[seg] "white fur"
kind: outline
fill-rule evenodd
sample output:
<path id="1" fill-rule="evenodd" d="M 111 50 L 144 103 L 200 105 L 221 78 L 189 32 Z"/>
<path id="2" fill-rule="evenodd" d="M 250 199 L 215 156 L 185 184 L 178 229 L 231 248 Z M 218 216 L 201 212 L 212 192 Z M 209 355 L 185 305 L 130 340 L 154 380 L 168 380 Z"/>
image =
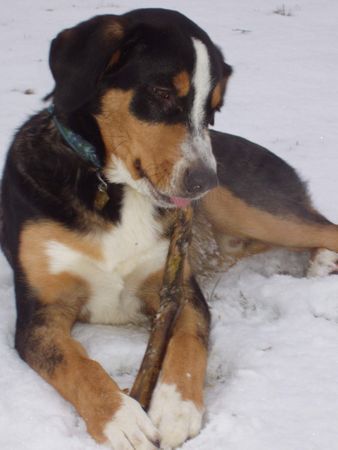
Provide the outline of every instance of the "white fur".
<path id="1" fill-rule="evenodd" d="M 321 277 L 329 275 L 334 271 L 338 271 L 338 254 L 330 250 L 324 249 L 319 249 L 316 253 L 315 257 L 313 259 L 310 263 L 309 268 L 307 274 L 308 277 Z"/>
<path id="2" fill-rule="evenodd" d="M 193 104 L 191 112 L 191 122 L 196 132 L 200 131 L 202 129 L 202 125 L 205 118 L 206 104 L 207 98 L 210 92 L 211 88 L 210 61 L 206 46 L 198 39 L 192 38 L 193 45 L 195 50 L 196 61 L 192 80 L 192 84 L 195 92 Z"/>
<path id="3" fill-rule="evenodd" d="M 193 132 L 188 142 L 184 143 L 182 148 L 185 159 L 196 160 L 202 161 L 209 168 L 216 170 L 216 160 L 213 154 L 210 138 L 204 122 L 205 120 L 207 100 L 211 90 L 211 82 L 210 61 L 207 48 L 201 41 L 193 38 L 192 40 L 195 51 L 196 59 L 192 83 L 195 92 L 194 97 L 190 120 L 193 126 Z"/>
<path id="4" fill-rule="evenodd" d="M 143 178 L 135 180 L 133 179 L 124 162 L 119 158 L 112 154 L 110 167 L 108 167 L 105 172 L 105 175 L 110 182 L 115 183 L 119 183 L 126 184 L 147 197 L 154 203 L 161 207 L 169 207 L 168 203 L 163 201 L 156 193 L 154 188 L 146 178 Z M 175 188 L 176 184 L 173 184 L 173 192 L 175 192 Z M 169 192 L 164 192 L 168 195 L 172 193 Z"/>
<path id="5" fill-rule="evenodd" d="M 216 160 L 213 154 L 212 149 L 210 138 L 208 131 L 205 130 L 197 135 L 190 136 L 187 140 L 183 142 L 182 147 L 183 161 L 184 163 L 203 162 L 206 166 L 215 171 L 217 165 Z"/>
<path id="6" fill-rule="evenodd" d="M 149 188 L 149 184 L 146 179 L 142 179 L 134 180 L 131 175 L 124 162 L 119 158 L 112 154 L 111 159 L 111 164 L 106 168 L 105 173 L 106 178 L 112 183 L 117 183 L 126 184 L 134 189 L 138 192 L 146 196 L 151 197 Z"/>
<path id="7" fill-rule="evenodd" d="M 153 423 L 157 428 L 161 437 L 161 448 L 168 449 L 175 448 L 180 445 L 188 439 L 197 435 L 201 428 L 202 423 L 203 411 L 197 408 L 193 401 L 183 400 L 181 395 L 174 384 L 167 384 L 159 382 L 156 387 L 152 398 L 149 415 Z M 189 378 L 188 372 L 186 377 Z"/>
<path id="8" fill-rule="evenodd" d="M 83 312 L 90 312 L 90 322 L 119 324 L 141 320 L 140 303 L 135 295 L 138 288 L 144 279 L 153 272 L 163 267 L 168 249 L 168 241 L 161 238 L 161 231 L 154 217 L 154 208 L 150 200 L 130 187 L 126 187 L 120 224 L 105 233 L 91 237 L 92 241 L 102 250 L 103 260 L 97 260 L 56 241 L 48 241 L 46 248 L 46 252 L 49 258 L 49 269 L 52 274 L 56 274 L 66 271 L 82 277 L 89 283 L 91 296 Z"/>
<path id="9" fill-rule="evenodd" d="M 114 450 L 130 450 L 134 449 L 143 450 L 155 450 L 155 446 L 151 443 L 156 441 L 158 437 L 158 434 L 156 429 L 151 422 L 147 415 L 136 401 L 124 394 L 122 394 L 122 404 L 111 420 L 106 426 L 104 430 L 104 434 L 107 439 L 107 444 L 111 446 Z"/>

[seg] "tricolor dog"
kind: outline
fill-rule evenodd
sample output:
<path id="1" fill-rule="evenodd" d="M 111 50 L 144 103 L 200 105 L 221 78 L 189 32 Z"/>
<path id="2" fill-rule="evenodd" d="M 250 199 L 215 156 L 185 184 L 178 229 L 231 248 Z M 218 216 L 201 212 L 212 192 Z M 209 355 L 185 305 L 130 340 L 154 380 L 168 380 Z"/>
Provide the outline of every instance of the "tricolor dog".
<path id="1" fill-rule="evenodd" d="M 109 15 L 98 16 L 63 31 L 51 43 L 50 66 L 55 82 L 51 106 L 30 118 L 17 133 L 8 154 L 2 181 L 2 213 L 1 240 L 3 249 L 14 271 L 17 314 L 15 345 L 19 355 L 77 409 L 94 439 L 117 450 L 128 449 L 151 450 L 159 443 L 164 448 L 175 448 L 200 431 L 203 414 L 203 387 L 206 367 L 210 314 L 196 277 L 208 262 L 200 244 L 212 238 L 217 244 L 221 259 L 229 254 L 236 259 L 274 246 L 315 250 L 309 273 L 335 273 L 338 247 L 338 227 L 319 214 L 312 206 L 304 186 L 293 169 L 270 152 L 241 138 L 208 130 L 216 112 L 221 108 L 231 68 L 206 33 L 190 20 L 177 12 L 158 9 L 143 9 L 119 16 Z M 154 317 L 159 304 L 159 293 L 175 209 L 191 204 L 194 210 L 194 232 L 184 277 L 184 308 L 175 326 L 148 414 L 114 382 L 98 363 L 88 357 L 83 347 L 71 337 L 71 330 L 75 321 L 110 324 L 124 324 Z"/>

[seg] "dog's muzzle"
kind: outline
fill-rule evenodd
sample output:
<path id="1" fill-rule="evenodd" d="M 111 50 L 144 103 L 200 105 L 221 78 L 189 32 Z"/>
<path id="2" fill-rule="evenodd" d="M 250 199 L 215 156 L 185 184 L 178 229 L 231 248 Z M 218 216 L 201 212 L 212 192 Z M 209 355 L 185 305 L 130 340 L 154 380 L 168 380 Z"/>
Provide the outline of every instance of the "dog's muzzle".
<path id="1" fill-rule="evenodd" d="M 217 186 L 218 180 L 216 172 L 209 167 L 202 165 L 196 165 L 198 166 L 193 166 L 186 169 L 183 180 L 183 184 L 185 191 L 186 197 L 194 197 L 199 196 L 212 189 Z"/>

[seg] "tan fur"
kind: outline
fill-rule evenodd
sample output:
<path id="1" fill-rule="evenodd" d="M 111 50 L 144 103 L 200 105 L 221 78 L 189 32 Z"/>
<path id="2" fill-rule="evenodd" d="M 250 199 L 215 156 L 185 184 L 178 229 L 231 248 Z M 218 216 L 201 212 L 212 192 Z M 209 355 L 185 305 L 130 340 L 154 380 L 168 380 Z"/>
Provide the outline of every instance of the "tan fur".
<path id="1" fill-rule="evenodd" d="M 21 265 L 30 287 L 38 293 L 39 302 L 46 305 L 34 314 L 34 322 L 27 338 L 26 360 L 43 378 L 51 384 L 69 401 L 74 405 L 85 420 L 89 431 L 100 443 L 105 440 L 102 433 L 105 426 L 119 407 L 120 403 L 119 389 L 115 382 L 108 376 L 98 363 L 87 358 L 85 350 L 75 341 L 70 337 L 70 330 L 75 321 L 79 318 L 81 309 L 89 294 L 86 281 L 68 273 L 57 275 L 50 274 L 48 270 L 48 261 L 45 251 L 45 245 L 48 240 L 55 240 L 98 260 L 102 257 L 94 243 L 74 232 L 70 232 L 60 225 L 50 222 L 45 222 L 27 224 L 21 234 L 19 256 Z"/>
<path id="2" fill-rule="evenodd" d="M 102 112 L 96 117 L 107 151 L 107 165 L 109 166 L 112 154 L 123 160 L 134 180 L 140 178 L 140 172 L 135 166 L 135 160 L 140 160 L 142 170 L 154 185 L 159 189 L 164 190 L 169 187 L 173 166 L 181 156 L 180 146 L 186 137 L 187 131 L 186 127 L 180 124 L 172 125 L 162 124 L 151 124 L 138 119 L 130 112 L 130 103 L 133 95 L 132 91 L 125 91 L 114 89 L 107 92 L 102 101 Z M 165 152 L 161 150 L 165 144 Z"/>
<path id="3" fill-rule="evenodd" d="M 203 319 L 200 314 L 191 304 L 187 304 L 182 311 L 175 327 L 173 335 L 169 343 L 161 374 L 161 382 L 168 384 L 175 384 L 183 399 L 193 401 L 198 408 L 203 408 L 203 389 L 204 385 L 207 360 L 207 351 L 205 339 L 207 332 L 206 326 Z"/>
<path id="4" fill-rule="evenodd" d="M 118 51 L 115 51 L 110 59 L 109 63 L 106 70 L 109 69 L 115 64 L 119 61 L 121 55 L 121 51 L 120 50 L 116 50 Z"/>
<path id="5" fill-rule="evenodd" d="M 186 284 L 184 297 L 186 302 L 175 326 L 166 354 L 161 373 L 161 382 L 168 384 L 175 384 L 183 399 L 193 401 L 198 408 L 202 408 L 203 404 L 203 389 L 205 376 L 207 357 L 207 346 L 208 326 L 201 312 L 193 305 L 192 294 Z M 163 271 L 160 271 L 149 276 L 142 286 L 138 294 L 145 304 L 145 310 L 152 315 L 156 314 L 159 306 L 159 294 L 162 283 Z M 184 276 L 187 280 L 190 273 L 190 269 L 187 265 Z"/>
<path id="6" fill-rule="evenodd" d="M 89 432 L 100 442 L 104 441 L 103 429 L 118 409 L 121 403 L 119 388 L 97 362 L 89 359 L 81 345 L 70 337 L 70 327 L 74 319 L 74 315 L 70 321 L 70 316 L 67 312 L 67 307 L 54 305 L 46 308 L 46 326 L 37 328 L 31 332 L 31 339 L 36 343 L 34 351 L 28 351 L 26 361 L 33 368 L 49 383 L 54 386 L 63 397 L 74 405 L 85 421 Z M 47 360 L 52 357 L 52 361 Z"/>
<path id="7" fill-rule="evenodd" d="M 187 71 L 182 71 L 175 75 L 173 79 L 173 83 L 177 91 L 177 95 L 180 97 L 184 97 L 189 93 L 190 87 L 190 80 L 189 75 Z"/>
<path id="8" fill-rule="evenodd" d="M 217 109 L 221 104 L 224 92 L 224 82 L 219 82 L 215 87 L 212 92 L 211 99 L 211 105 L 212 109 Z"/>
<path id="9" fill-rule="evenodd" d="M 211 223 L 217 232 L 228 234 L 235 236 L 259 240 L 265 243 L 281 246 L 305 248 L 324 247 L 328 248 L 334 251 L 338 251 L 338 227 L 335 225 L 326 225 L 307 222 L 292 216 L 288 217 L 277 216 L 258 209 L 249 205 L 226 189 L 222 187 L 218 187 L 207 194 L 202 200 L 202 207 L 208 216 Z"/>
<path id="10" fill-rule="evenodd" d="M 120 20 L 119 19 L 115 19 L 115 20 L 105 26 L 104 31 L 104 32 L 106 39 L 121 39 L 124 35 L 124 28 Z"/>
<path id="11" fill-rule="evenodd" d="M 159 307 L 160 300 L 159 297 L 159 293 L 162 285 L 163 273 L 163 269 L 150 275 L 145 279 L 140 288 L 138 292 L 138 296 L 143 302 L 142 309 L 145 314 L 151 317 L 154 317 Z"/>
<path id="12" fill-rule="evenodd" d="M 86 357 L 84 352 L 80 345 L 71 338 L 65 339 L 60 338 L 60 345 L 64 352 L 64 362 L 57 366 L 52 377 L 47 377 L 47 380 L 60 392 L 62 396 L 73 404 L 84 419 L 86 423 L 88 430 L 94 438 L 100 442 L 104 442 L 106 439 L 103 434 L 104 428 L 119 408 L 121 404 L 121 400 L 120 391 L 117 385 L 97 362 Z"/>
<path id="13" fill-rule="evenodd" d="M 232 258 L 232 264 L 245 257 L 249 256 L 269 250 L 272 247 L 265 243 L 257 240 L 240 238 L 235 236 L 229 235 L 222 233 L 215 233 L 215 238 L 218 244 L 220 251 L 222 255 L 226 255 Z"/>
<path id="14" fill-rule="evenodd" d="M 162 269 L 158 271 L 151 274 L 144 280 L 137 293 L 138 298 L 140 298 L 143 303 L 142 311 L 148 316 L 153 317 L 157 312 L 159 308 L 160 302 L 160 296 L 159 296 L 162 285 L 163 278 L 164 274 L 164 270 Z M 187 281 L 191 274 L 191 269 L 188 264 L 185 264 L 184 269 L 183 277 Z"/>
<path id="15" fill-rule="evenodd" d="M 76 232 L 70 231 L 58 224 L 48 221 L 42 221 L 27 224 L 21 233 L 20 240 L 19 259 L 30 286 L 36 291 L 43 302 L 52 303 L 60 299 L 68 298 L 69 302 L 76 301 L 85 302 L 88 296 L 88 286 L 86 280 L 82 279 L 78 276 L 65 272 L 58 274 L 51 274 L 49 270 L 49 263 L 46 251 L 46 243 L 49 241 L 56 241 L 84 254 L 88 255 L 91 259 L 100 260 L 102 256 L 100 251 L 91 237 L 85 237 Z"/>

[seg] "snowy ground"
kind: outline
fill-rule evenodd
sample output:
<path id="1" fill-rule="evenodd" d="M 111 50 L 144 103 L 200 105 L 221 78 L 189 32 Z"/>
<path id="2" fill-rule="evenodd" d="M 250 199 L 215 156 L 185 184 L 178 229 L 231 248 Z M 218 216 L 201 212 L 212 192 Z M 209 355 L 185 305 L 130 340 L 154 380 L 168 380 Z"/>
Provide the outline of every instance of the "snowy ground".
<path id="1" fill-rule="evenodd" d="M 293 164 L 309 183 L 316 206 L 333 221 L 338 221 L 338 205 L 336 201 L 338 157 L 336 147 L 338 104 L 338 4 L 336 0 L 302 0 L 294 1 L 264 0 L 203 0 L 152 2 L 93 0 L 33 0 L 8 0 L 1 5 L 0 20 L 0 131 L 1 160 L 15 128 L 25 117 L 41 107 L 40 99 L 53 87 L 47 64 L 49 40 L 61 29 L 96 14 L 121 12 L 138 7 L 161 6 L 181 10 L 205 28 L 222 48 L 235 73 L 229 87 L 225 111 L 217 117 L 216 128 L 244 136 L 266 146 Z M 211 287 L 213 323 L 206 395 L 207 411 L 203 430 L 198 437 L 184 445 L 184 449 L 247 450 L 338 450 L 338 278 L 302 279 L 307 257 L 276 251 L 241 262 Z M 5 450 L 92 450 L 101 448 L 86 433 L 84 424 L 72 407 L 20 360 L 13 348 L 15 312 L 11 272 L 2 256 L 0 262 L 0 449 Z M 76 326 L 74 333 L 87 349 L 123 387 L 130 386 L 139 364 L 146 341 L 146 331 L 131 327 L 86 326 Z"/>

